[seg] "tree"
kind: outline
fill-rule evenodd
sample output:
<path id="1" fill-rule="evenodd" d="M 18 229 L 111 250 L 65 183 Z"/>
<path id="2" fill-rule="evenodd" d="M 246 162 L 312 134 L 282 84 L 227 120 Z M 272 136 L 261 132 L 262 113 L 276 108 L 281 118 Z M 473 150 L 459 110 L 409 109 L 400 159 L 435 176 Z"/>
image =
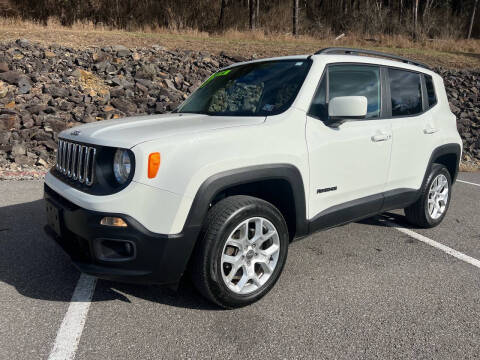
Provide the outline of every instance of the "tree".
<path id="1" fill-rule="evenodd" d="M 422 22 L 425 22 L 426 19 L 431 8 L 432 8 L 434 1 L 435 0 L 426 0 L 423 12 L 422 18 Z"/>
<path id="2" fill-rule="evenodd" d="M 400 24 L 402 20 L 403 4 L 403 0 L 399 0 L 398 13 L 398 21 Z"/>
<path id="3" fill-rule="evenodd" d="M 476 10 L 478 4 L 478 0 L 475 0 L 474 7 L 473 5 L 473 10 L 471 15 L 469 27 L 467 38 L 468 39 L 470 39 L 472 32 L 474 21 Z"/>
<path id="4" fill-rule="evenodd" d="M 350 33 L 359 36 L 377 37 L 383 34 L 394 35 L 407 35 L 417 40 L 423 33 L 433 37 L 444 36 L 458 38 L 470 38 L 478 35 L 480 0 L 193 0 L 0 0 L 0 16 L 17 16 L 23 19 L 46 24 L 50 18 L 59 21 L 64 25 L 69 26 L 77 22 L 89 22 L 119 29 L 142 29 L 150 27 L 160 27 L 198 30 L 215 32 L 229 29 L 259 29 L 261 16 L 261 26 L 268 32 L 290 32 L 294 34 L 309 33 L 313 35 L 329 33 Z M 8 3 L 11 15 L 4 10 L 3 3 Z M 289 21 L 283 22 L 284 16 Z"/>
<path id="5" fill-rule="evenodd" d="M 292 32 L 294 36 L 298 35 L 298 31 L 299 5 L 299 0 L 293 0 L 293 30 Z"/>
<path id="6" fill-rule="evenodd" d="M 414 3 L 414 39 L 417 39 L 418 35 L 418 12 L 419 0 L 415 0 Z"/>
<path id="7" fill-rule="evenodd" d="M 219 18 L 218 25 L 222 30 L 224 27 L 224 22 L 225 8 L 227 4 L 227 0 L 221 0 L 221 6 Z"/>
<path id="8" fill-rule="evenodd" d="M 257 0 L 250 0 L 249 3 L 249 22 L 250 30 L 254 30 L 256 25 L 256 15 L 255 17 L 256 9 L 256 4 L 255 6 Z"/>

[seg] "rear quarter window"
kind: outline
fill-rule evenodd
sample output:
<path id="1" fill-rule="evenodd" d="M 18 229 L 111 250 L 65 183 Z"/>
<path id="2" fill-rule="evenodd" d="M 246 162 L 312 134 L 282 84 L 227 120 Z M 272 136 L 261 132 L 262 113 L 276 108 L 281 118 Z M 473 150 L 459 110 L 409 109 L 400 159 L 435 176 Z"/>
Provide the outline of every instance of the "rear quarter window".
<path id="1" fill-rule="evenodd" d="M 422 103 L 421 78 L 419 73 L 390 68 L 389 71 L 391 100 L 392 112 L 392 116 L 406 116 L 419 114 L 423 112 Z"/>
<path id="2" fill-rule="evenodd" d="M 434 107 L 433 106 L 437 104 L 437 99 L 435 90 L 432 77 L 429 75 L 424 75 L 428 99 L 428 108 Z"/>

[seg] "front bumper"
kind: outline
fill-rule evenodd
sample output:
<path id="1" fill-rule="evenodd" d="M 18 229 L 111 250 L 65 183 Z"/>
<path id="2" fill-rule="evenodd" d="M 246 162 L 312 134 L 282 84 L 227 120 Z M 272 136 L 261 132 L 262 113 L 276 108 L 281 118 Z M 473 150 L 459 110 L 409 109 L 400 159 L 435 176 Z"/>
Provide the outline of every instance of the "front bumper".
<path id="1" fill-rule="evenodd" d="M 106 279 L 117 281 L 139 283 L 173 284 L 179 281 L 186 268 L 198 234 L 198 229 L 185 227 L 182 233 L 171 235 L 153 233 L 148 230 L 132 217 L 122 214 L 104 213 L 84 209 L 72 203 L 45 185 L 44 198 L 58 210 L 58 225 L 56 229 L 48 225 L 44 229 L 64 250 L 71 258 L 77 268 L 82 272 Z M 121 258 L 109 259 L 105 258 L 100 250 L 101 246 L 105 241 L 109 242 L 128 243 L 133 245 L 133 256 Z M 120 217 L 127 223 L 128 227 L 116 227 L 100 225 L 100 220 L 106 216 Z"/>

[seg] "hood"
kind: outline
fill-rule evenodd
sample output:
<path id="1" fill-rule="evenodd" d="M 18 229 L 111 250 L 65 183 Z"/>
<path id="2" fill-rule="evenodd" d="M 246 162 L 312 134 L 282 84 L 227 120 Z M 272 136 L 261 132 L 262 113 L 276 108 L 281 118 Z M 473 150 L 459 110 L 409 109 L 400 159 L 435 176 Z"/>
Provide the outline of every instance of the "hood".
<path id="1" fill-rule="evenodd" d="M 242 126 L 259 124 L 265 121 L 265 117 L 243 117 L 213 116 L 198 114 L 165 114 L 163 115 L 155 115 L 131 117 L 120 119 L 108 120 L 82 125 L 62 131 L 59 135 L 62 138 L 83 143 L 115 147 L 130 148 L 140 143 L 171 136 L 176 136 L 190 133 L 194 133 L 238 126 Z"/>

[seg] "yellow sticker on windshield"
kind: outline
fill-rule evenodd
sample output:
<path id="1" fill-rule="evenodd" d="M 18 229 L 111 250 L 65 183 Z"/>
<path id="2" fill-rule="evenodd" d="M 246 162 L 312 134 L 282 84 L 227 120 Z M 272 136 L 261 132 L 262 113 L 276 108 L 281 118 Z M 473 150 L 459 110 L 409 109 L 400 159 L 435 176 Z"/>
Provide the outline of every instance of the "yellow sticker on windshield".
<path id="1" fill-rule="evenodd" d="M 213 74 L 199 87 L 201 88 L 208 84 L 210 81 L 219 76 L 223 76 L 228 74 L 232 70 L 223 70 L 225 71 L 221 71 Z"/>

